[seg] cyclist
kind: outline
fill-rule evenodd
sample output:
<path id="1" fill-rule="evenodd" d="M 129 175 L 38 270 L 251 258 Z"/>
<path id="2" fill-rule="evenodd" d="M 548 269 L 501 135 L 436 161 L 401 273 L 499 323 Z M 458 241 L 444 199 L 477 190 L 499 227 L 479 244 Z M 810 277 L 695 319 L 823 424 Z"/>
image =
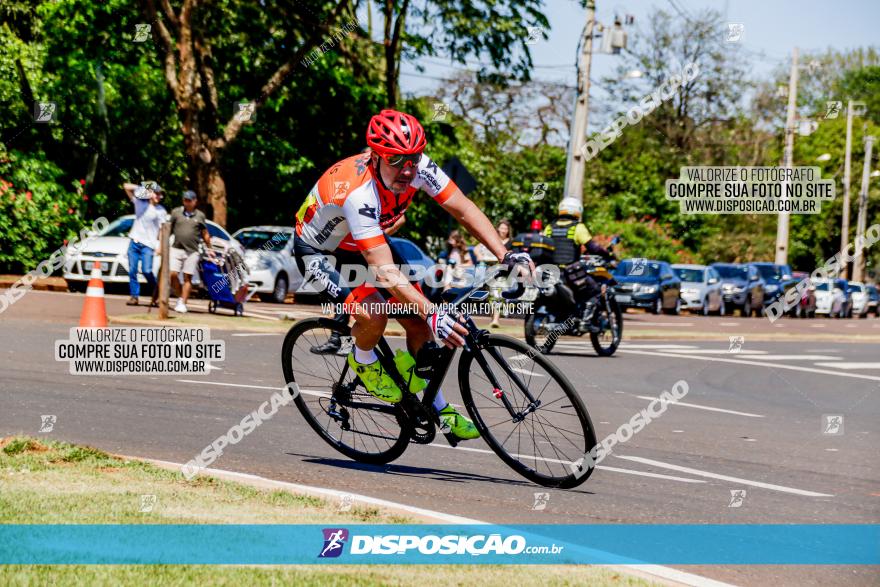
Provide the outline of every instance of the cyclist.
<path id="1" fill-rule="evenodd" d="M 612 254 L 593 239 L 585 224 L 581 221 L 583 206 L 580 201 L 565 197 L 558 206 L 558 218 L 547 226 L 544 231 L 544 235 L 552 240 L 555 247 L 553 253 L 552 262 L 558 265 L 563 269 L 567 266 L 578 261 L 584 252 L 594 255 L 598 255 L 607 260 L 613 260 Z M 586 300 L 584 319 L 590 321 L 593 329 L 598 329 L 597 325 L 592 323 L 595 306 L 595 296 L 601 291 L 598 283 L 587 274 L 586 282 L 577 294 L 581 299 Z"/>
<path id="2" fill-rule="evenodd" d="M 410 283 L 399 270 L 404 259 L 385 238 L 385 229 L 396 229 L 416 192 L 421 189 L 456 219 L 508 267 L 524 263 L 535 269 L 527 254 L 508 252 L 488 218 L 423 151 L 426 145 L 425 131 L 414 116 L 387 108 L 371 118 L 365 135 L 370 151 L 337 162 L 321 176 L 298 211 L 294 246 L 296 261 L 307 282 L 320 284 L 324 295 L 355 310 L 352 332 L 355 344 L 347 360 L 368 391 L 378 399 L 392 403 L 402 400 L 402 392 L 382 367 L 374 350 L 386 327 L 388 316 L 382 304 L 387 300 L 398 301 L 412 312 L 407 316 L 395 316 L 405 329 L 408 353 L 399 352 L 394 361 L 412 393 L 419 393 L 428 384 L 414 374 L 414 354 L 427 342 L 437 339 L 448 347 L 462 347 L 467 330 L 453 316 L 428 301 L 417 284 Z M 479 434 L 472 422 L 457 412 L 438 391 L 434 404 L 442 424 L 460 439 L 475 439 Z M 366 265 L 374 275 L 378 288 L 363 284 L 351 290 L 338 271 L 342 265 Z"/>

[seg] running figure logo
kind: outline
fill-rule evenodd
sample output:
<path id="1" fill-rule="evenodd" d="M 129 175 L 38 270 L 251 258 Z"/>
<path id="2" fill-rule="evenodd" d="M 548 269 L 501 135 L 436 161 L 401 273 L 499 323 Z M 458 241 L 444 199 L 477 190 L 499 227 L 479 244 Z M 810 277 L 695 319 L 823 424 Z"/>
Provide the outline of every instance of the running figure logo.
<path id="1" fill-rule="evenodd" d="M 844 424 L 842 415 L 823 415 L 823 434 L 828 435 L 843 435 L 843 428 Z"/>
<path id="2" fill-rule="evenodd" d="M 545 492 L 534 492 L 534 503 L 531 510 L 544 510 L 550 499 L 550 494 Z"/>
<path id="3" fill-rule="evenodd" d="M 746 490 L 740 489 L 736 489 L 734 490 L 730 490 L 730 501 L 728 507 L 731 508 L 738 508 L 742 506 L 744 502 L 747 493 Z"/>
<path id="4" fill-rule="evenodd" d="M 342 554 L 344 545 L 349 536 L 349 530 L 342 528 L 326 528 L 322 530 L 324 537 L 323 549 L 318 556 L 320 558 L 333 558 L 338 557 Z"/>
<path id="5" fill-rule="evenodd" d="M 647 258 L 633 258 L 631 262 L 631 266 L 628 274 L 634 276 L 639 276 L 644 274 Z"/>
<path id="6" fill-rule="evenodd" d="M 744 343 L 744 336 L 729 336 L 729 353 L 740 353 Z"/>
<path id="7" fill-rule="evenodd" d="M 57 415 L 41 415 L 41 425 L 39 429 L 39 433 L 47 433 L 52 432 L 54 426 L 57 421 Z"/>

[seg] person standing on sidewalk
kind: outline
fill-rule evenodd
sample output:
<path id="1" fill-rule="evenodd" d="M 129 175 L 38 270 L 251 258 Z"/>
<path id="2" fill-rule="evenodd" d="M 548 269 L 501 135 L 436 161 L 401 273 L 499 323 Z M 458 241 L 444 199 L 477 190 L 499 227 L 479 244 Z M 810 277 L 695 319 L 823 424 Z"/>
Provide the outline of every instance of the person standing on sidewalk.
<path id="1" fill-rule="evenodd" d="M 135 210 L 135 219 L 129 234 L 130 243 L 128 249 L 129 282 L 130 298 L 126 305 L 137 305 L 140 292 L 138 273 L 142 273 L 152 290 L 154 301 L 157 290 L 156 280 L 153 271 L 153 260 L 154 252 L 158 246 L 158 238 L 160 226 L 166 219 L 168 212 L 159 204 L 164 190 L 155 182 L 147 181 L 139 185 L 128 183 L 122 185 Z"/>
<path id="2" fill-rule="evenodd" d="M 198 267 L 199 255 L 198 245 L 200 241 L 204 242 L 209 256 L 213 261 L 214 256 L 207 227 L 207 220 L 205 214 L 201 211 L 196 209 L 197 199 L 196 192 L 186 190 L 183 194 L 183 205 L 173 209 L 170 216 L 171 232 L 174 241 L 170 251 L 170 273 L 171 283 L 176 293 L 179 297 L 174 310 L 180 313 L 188 312 L 186 305 L 192 288 L 192 278 Z M 182 272 L 184 282 L 181 290 L 178 273 Z"/>

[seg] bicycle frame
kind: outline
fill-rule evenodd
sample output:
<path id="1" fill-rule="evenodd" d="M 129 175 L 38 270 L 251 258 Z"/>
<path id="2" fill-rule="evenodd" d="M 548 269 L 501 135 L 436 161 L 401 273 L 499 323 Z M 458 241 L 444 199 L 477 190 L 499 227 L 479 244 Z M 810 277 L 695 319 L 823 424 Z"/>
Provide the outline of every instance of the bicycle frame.
<path id="1" fill-rule="evenodd" d="M 387 373 L 404 393 L 403 400 L 398 404 L 379 404 L 351 401 L 336 397 L 336 390 L 341 387 L 349 368 L 346 364 L 335 387 L 331 402 L 354 408 L 397 414 L 397 406 L 401 407 L 407 419 L 406 425 L 412 427 L 414 442 L 426 444 L 433 440 L 438 426 L 451 446 L 457 446 L 458 438 L 444 429 L 439 416 L 433 408 L 433 402 L 448 371 L 456 352 L 455 348 L 441 347 L 429 342 L 416 354 L 416 373 L 430 371 L 427 385 L 420 400 L 408 391 L 409 385 L 399 373 L 393 360 L 393 353 L 384 335 L 379 341 L 376 350 L 380 362 Z M 519 422 L 541 405 L 518 375 L 504 359 L 496 348 L 486 346 L 490 332 L 479 328 L 468 313 L 459 313 L 468 332 L 465 338 L 464 352 L 472 353 L 493 387 L 493 395 L 502 401 L 514 422 Z M 512 405 L 483 354 L 483 350 L 488 351 L 529 401 L 524 410 L 519 411 Z M 462 302 L 468 299 L 485 299 L 487 292 L 479 291 L 480 284 L 464 291 L 451 302 L 454 312 Z M 518 283 L 514 288 L 501 294 L 508 299 L 519 297 L 524 290 L 522 283 Z M 475 292 L 483 295 L 479 298 L 474 296 Z"/>

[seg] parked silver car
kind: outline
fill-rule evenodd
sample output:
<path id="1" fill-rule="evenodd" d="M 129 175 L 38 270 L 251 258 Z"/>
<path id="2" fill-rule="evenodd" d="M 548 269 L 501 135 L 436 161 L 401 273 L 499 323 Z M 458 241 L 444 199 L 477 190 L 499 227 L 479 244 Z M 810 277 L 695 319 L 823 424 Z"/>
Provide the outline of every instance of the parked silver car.
<path id="1" fill-rule="evenodd" d="M 295 232 L 293 227 L 263 225 L 242 228 L 232 235 L 245 249 L 244 260 L 249 272 L 248 282 L 252 291 L 259 293 L 261 301 L 283 303 L 288 291 L 296 291 L 302 283 L 303 278 L 298 269 L 293 254 L 293 236 Z"/>
<path id="2" fill-rule="evenodd" d="M 671 267 L 681 281 L 681 289 L 680 296 L 683 303 L 682 309 L 697 311 L 704 315 L 715 312 L 722 316 L 726 314 L 727 310 L 722 294 L 720 276 L 714 268 L 703 265 L 675 264 Z"/>

